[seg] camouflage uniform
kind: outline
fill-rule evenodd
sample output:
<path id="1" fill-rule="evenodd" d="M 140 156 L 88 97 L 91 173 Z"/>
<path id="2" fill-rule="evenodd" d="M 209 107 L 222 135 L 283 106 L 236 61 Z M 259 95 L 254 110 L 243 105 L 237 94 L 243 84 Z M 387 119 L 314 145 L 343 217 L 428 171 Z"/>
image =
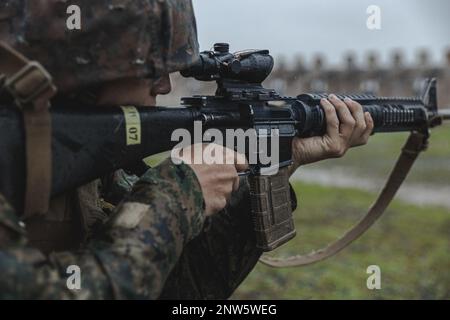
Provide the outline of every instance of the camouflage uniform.
<path id="1" fill-rule="evenodd" d="M 173 165 L 169 159 L 156 168 L 148 170 L 134 186 L 96 236 L 78 251 L 54 252 L 45 257 L 39 250 L 27 247 L 26 230 L 5 200 L 0 197 L 0 289 L 0 298 L 45 298 L 55 299 L 68 298 L 91 299 L 108 298 L 131 299 L 153 299 L 157 298 L 186 299 L 228 298 L 255 265 L 261 253 L 255 246 L 249 212 L 248 190 L 244 180 L 239 192 L 235 193 L 226 209 L 204 222 L 203 211 L 204 204 L 200 187 L 192 170 L 186 165 Z M 69 290 L 66 285 L 67 269 L 72 264 L 81 268 L 81 290 Z"/>
<path id="2" fill-rule="evenodd" d="M 53 199 L 55 212 L 69 206 L 72 213 L 83 218 L 88 237 L 84 237 L 58 248 L 57 236 L 47 249 L 33 233 L 54 232 L 58 228 L 47 220 L 22 223 L 0 194 L 0 298 L 173 298 L 227 298 L 255 265 L 261 253 L 255 246 L 250 215 L 248 188 L 244 180 L 226 209 L 205 221 L 203 214 L 204 204 L 200 186 L 192 170 L 186 165 L 175 166 L 168 159 L 158 167 L 148 170 L 138 179 L 119 170 L 97 193 L 100 180 L 74 191 L 74 197 L 65 195 L 60 199 Z M 194 15 L 191 2 L 184 0 L 104 0 L 94 1 L 82 0 L 70 2 L 81 7 L 83 14 L 82 31 L 68 31 L 65 27 L 67 1 L 61 0 L 8 0 L 0 2 L 0 38 L 30 58 L 41 62 L 52 74 L 60 91 L 69 94 L 98 86 L 105 82 L 119 79 L 144 77 L 156 79 L 161 75 L 182 69 L 198 55 Z M 78 265 L 81 269 L 81 290 L 69 290 L 66 285 L 68 265 Z M 103 195 L 111 205 L 105 206 L 97 195 Z M 78 205 L 74 205 L 73 198 L 83 201 Z M 73 237 L 77 235 L 64 232 L 59 232 Z"/>
<path id="3" fill-rule="evenodd" d="M 200 233 L 203 223 L 203 198 L 194 173 L 185 165 L 176 166 L 169 163 L 165 163 L 143 175 L 132 191 L 120 205 L 99 235 L 78 252 L 58 252 L 50 254 L 47 259 L 39 251 L 26 247 L 25 229 L 21 227 L 9 206 L 2 199 L 1 206 L 1 221 L 3 233 L 8 232 L 9 236 L 2 241 L 3 249 L 0 253 L 1 291 L 0 295 L 4 298 L 142 298 L 156 298 L 169 272 L 180 255 L 187 242 Z M 82 272 L 82 290 L 68 290 L 66 284 L 66 268 L 70 265 L 78 265 Z"/>

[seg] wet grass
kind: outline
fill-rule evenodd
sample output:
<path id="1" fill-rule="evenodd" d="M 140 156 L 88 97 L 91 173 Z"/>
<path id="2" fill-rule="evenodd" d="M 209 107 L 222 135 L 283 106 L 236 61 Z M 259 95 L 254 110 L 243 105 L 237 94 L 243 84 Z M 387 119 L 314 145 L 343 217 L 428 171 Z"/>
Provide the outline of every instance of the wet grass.
<path id="1" fill-rule="evenodd" d="M 310 167 L 319 169 L 342 168 L 357 175 L 363 174 L 369 177 L 378 178 L 385 177 L 393 166 L 408 135 L 407 133 L 383 133 L 372 136 L 367 145 L 349 150 L 344 158 L 323 161 L 315 164 L 310 165 Z M 450 125 L 445 125 L 432 130 L 428 149 L 422 154 L 415 164 L 413 169 L 408 179 L 409 182 L 425 184 L 444 185 L 450 185 Z"/>
<path id="2" fill-rule="evenodd" d="M 274 269 L 259 264 L 236 292 L 232 298 L 251 299 L 450 299 L 450 275 L 448 271 L 450 266 L 450 213 L 448 209 L 433 207 L 418 207 L 395 200 L 383 217 L 364 236 L 333 258 L 313 265 L 300 268 Z M 284 256 L 317 249 L 339 236 L 359 218 L 373 200 L 374 195 L 354 189 L 339 189 L 296 183 L 295 188 L 300 202 L 295 215 L 298 236 L 277 250 L 275 254 Z M 376 264 L 381 268 L 381 290 L 370 290 L 366 288 L 367 266 Z"/>

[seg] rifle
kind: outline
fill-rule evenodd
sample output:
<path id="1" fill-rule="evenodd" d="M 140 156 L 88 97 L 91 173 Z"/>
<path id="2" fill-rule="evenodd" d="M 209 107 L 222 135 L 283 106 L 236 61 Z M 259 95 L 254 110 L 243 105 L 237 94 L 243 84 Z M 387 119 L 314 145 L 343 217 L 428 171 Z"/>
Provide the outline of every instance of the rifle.
<path id="1" fill-rule="evenodd" d="M 265 251 L 273 250 L 296 235 L 292 217 L 291 198 L 287 169 L 292 163 L 291 144 L 294 137 L 309 137 L 323 135 L 326 129 L 325 117 L 319 101 L 327 94 L 302 94 L 296 97 L 282 97 L 274 90 L 262 87 L 262 83 L 272 71 L 274 61 L 268 50 L 252 50 L 230 53 L 228 44 L 217 43 L 213 50 L 200 53 L 199 59 L 188 69 L 181 72 L 183 76 L 203 81 L 217 81 L 216 95 L 184 97 L 179 107 L 108 107 L 82 106 L 70 102 L 52 105 L 52 195 L 56 196 L 123 167 L 132 166 L 148 156 L 169 150 L 178 143 L 170 139 L 175 129 L 184 128 L 193 133 L 195 121 L 202 121 L 204 131 L 213 128 L 223 131 L 227 129 L 255 129 L 256 133 L 274 129 L 279 133 L 279 161 L 277 174 L 263 176 L 262 171 L 266 165 L 260 163 L 252 164 L 248 173 L 252 211 L 258 247 Z M 360 103 L 365 111 L 370 113 L 374 121 L 374 133 L 408 131 L 419 134 L 423 146 L 429 136 L 429 129 L 450 119 L 450 112 L 438 109 L 436 94 L 436 79 L 430 79 L 422 98 L 380 97 L 365 94 L 337 96 L 342 99 L 348 97 Z M 0 151 L 0 191 L 18 211 L 22 211 L 25 183 L 25 159 L 23 121 L 20 111 L 13 103 L 0 105 Z"/>

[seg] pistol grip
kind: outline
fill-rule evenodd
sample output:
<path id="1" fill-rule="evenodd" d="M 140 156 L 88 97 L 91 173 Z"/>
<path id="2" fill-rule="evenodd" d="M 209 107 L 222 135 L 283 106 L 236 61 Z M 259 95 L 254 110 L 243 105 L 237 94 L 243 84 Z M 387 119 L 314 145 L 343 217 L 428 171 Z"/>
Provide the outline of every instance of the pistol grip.
<path id="1" fill-rule="evenodd" d="M 252 211 L 252 215 L 256 237 L 256 246 L 264 251 L 271 251 L 285 243 L 294 237 L 296 233 L 292 214 L 291 197 L 290 188 L 288 178 L 288 167 L 284 167 L 279 169 L 278 173 L 274 175 L 250 175 L 248 179 L 250 187 L 250 194 Z"/>

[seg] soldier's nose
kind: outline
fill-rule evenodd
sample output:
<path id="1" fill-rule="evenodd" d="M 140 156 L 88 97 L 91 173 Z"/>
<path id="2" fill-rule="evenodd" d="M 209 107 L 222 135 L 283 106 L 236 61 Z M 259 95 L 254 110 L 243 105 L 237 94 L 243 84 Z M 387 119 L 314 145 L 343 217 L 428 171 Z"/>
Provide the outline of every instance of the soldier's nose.
<path id="1" fill-rule="evenodd" d="M 170 93 L 171 89 L 171 83 L 170 79 L 169 74 L 168 74 L 161 77 L 154 82 L 153 85 L 151 92 L 151 95 L 155 96 L 158 95 L 162 95 Z"/>

